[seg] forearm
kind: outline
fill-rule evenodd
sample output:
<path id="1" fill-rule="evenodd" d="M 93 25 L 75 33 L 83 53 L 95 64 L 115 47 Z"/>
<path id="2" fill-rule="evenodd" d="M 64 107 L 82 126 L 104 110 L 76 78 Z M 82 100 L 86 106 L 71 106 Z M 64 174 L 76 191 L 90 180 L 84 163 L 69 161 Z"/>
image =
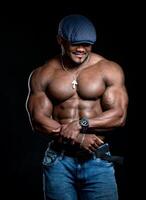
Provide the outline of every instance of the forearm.
<path id="1" fill-rule="evenodd" d="M 37 117 L 31 120 L 33 129 L 35 130 L 33 131 L 37 131 L 44 134 L 52 136 L 58 136 L 61 128 L 61 124 L 56 121 L 53 119 L 46 116 L 39 116 L 41 117 Z"/>
<path id="2" fill-rule="evenodd" d="M 121 110 L 117 110 L 113 109 L 113 110 L 106 111 L 101 114 L 95 118 L 93 118 L 89 119 L 89 129 L 91 130 L 102 131 L 102 132 L 111 130 L 117 127 L 123 126 L 122 125 L 124 121 L 124 119 L 123 114 Z"/>

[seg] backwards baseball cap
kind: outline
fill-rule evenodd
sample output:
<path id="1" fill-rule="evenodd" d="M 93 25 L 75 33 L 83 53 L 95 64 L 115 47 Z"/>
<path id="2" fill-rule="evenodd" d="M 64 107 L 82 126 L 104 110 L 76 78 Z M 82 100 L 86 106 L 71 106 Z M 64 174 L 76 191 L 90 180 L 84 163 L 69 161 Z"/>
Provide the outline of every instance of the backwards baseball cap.
<path id="1" fill-rule="evenodd" d="M 88 43 L 92 45 L 93 44 L 96 42 L 96 31 L 94 26 L 92 22 L 86 17 L 81 15 L 75 14 L 73 15 L 69 15 L 65 17 L 60 21 L 58 29 L 58 35 L 69 41 L 71 44 Z"/>

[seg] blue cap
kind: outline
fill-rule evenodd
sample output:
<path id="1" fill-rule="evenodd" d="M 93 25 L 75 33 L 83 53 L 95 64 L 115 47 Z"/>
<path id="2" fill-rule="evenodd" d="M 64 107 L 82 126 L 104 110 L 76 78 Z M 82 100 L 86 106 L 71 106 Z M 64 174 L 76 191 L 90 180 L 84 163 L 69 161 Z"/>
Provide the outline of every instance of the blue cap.
<path id="1" fill-rule="evenodd" d="M 87 18 L 85 16 L 74 14 L 75 15 L 70 15 L 65 17 L 60 21 L 58 29 L 58 35 L 63 37 L 64 39 L 68 40 L 71 44 L 88 43 L 92 45 L 93 44 L 96 42 L 96 31 L 94 26 L 92 22 Z"/>

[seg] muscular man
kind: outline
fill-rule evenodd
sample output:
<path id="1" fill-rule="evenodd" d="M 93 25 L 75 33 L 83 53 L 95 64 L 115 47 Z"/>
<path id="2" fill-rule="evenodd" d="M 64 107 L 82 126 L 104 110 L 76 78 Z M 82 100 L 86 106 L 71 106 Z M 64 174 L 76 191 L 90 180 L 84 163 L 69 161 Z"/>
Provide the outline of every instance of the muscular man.
<path id="1" fill-rule="evenodd" d="M 97 54 L 92 52 L 92 46 L 96 40 L 96 31 L 91 21 L 83 15 L 70 15 L 65 17 L 60 21 L 59 25 L 57 38 L 58 42 L 61 47 L 61 54 L 51 59 L 45 64 L 32 72 L 29 79 L 29 92 L 27 100 L 27 109 L 32 126 L 34 130 L 46 135 L 52 139 L 45 153 L 43 164 L 44 192 L 46 200 L 76 200 L 79 198 L 85 200 L 118 200 L 116 180 L 115 182 L 113 163 L 99 157 L 94 153 L 104 145 L 105 136 L 111 129 L 125 125 L 125 123 L 128 101 L 127 93 L 124 83 L 124 74 L 122 68 L 116 63 L 108 60 Z M 104 154 L 109 155 L 109 150 Z"/>

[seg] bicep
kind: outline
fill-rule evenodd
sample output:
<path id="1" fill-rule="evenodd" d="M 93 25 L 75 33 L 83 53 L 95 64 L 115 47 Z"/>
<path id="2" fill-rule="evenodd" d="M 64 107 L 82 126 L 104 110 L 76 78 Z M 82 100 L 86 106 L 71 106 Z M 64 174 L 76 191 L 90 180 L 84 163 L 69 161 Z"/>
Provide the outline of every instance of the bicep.
<path id="1" fill-rule="evenodd" d="M 126 113 L 128 102 L 128 97 L 126 89 L 124 85 L 114 85 L 107 87 L 107 88 L 102 98 L 102 105 L 104 110 L 114 109 L 120 111 L 124 115 L 126 115 Z"/>
<path id="2" fill-rule="evenodd" d="M 29 114 L 30 112 L 31 118 L 36 118 L 38 116 L 45 115 L 49 117 L 51 116 L 52 112 L 52 104 L 51 102 L 44 92 L 39 92 L 35 94 L 30 94 L 29 98 L 28 96 L 27 105 L 27 107 Z"/>
<path id="3" fill-rule="evenodd" d="M 29 113 L 33 117 L 38 116 L 36 115 L 41 115 L 46 114 L 44 115 L 50 116 L 52 112 L 52 104 L 49 98 L 46 94 L 45 92 L 47 84 L 47 81 L 43 81 L 45 80 L 45 77 L 41 75 L 41 74 L 38 69 L 37 71 L 36 71 L 30 75 L 28 82 L 28 84 L 29 90 L 27 99 L 26 104 L 27 109 Z"/>
<path id="4" fill-rule="evenodd" d="M 102 99 L 102 102 L 105 109 L 116 108 L 126 109 L 127 107 L 128 102 L 128 98 L 127 91 L 125 85 L 125 78 L 124 73 L 122 69 L 118 64 L 111 62 L 110 63 L 109 68 L 106 68 L 104 75 L 104 79 L 106 86 L 107 86 Z"/>

